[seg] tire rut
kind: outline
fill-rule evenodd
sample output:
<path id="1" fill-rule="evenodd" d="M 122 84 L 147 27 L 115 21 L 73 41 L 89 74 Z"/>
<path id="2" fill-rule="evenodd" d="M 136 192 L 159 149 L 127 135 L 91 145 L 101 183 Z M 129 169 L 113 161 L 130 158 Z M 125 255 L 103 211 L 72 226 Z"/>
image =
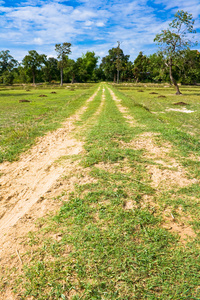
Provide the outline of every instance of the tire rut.
<path id="1" fill-rule="evenodd" d="M 100 89 L 100 86 L 95 93 L 88 99 L 83 107 L 76 113 L 67 119 L 62 128 L 57 129 L 56 131 L 47 133 L 44 137 L 39 137 L 35 146 L 22 155 L 18 161 L 12 163 L 6 162 L 0 165 L 0 173 L 2 173 L 0 180 L 1 195 L 0 196 L 0 253 L 10 230 L 31 208 L 56 182 L 60 178 L 64 171 L 70 171 L 70 162 L 63 165 L 54 162 L 63 156 L 77 155 L 83 151 L 83 143 L 74 138 L 74 133 L 76 130 L 75 122 L 78 121 L 87 108 L 90 102 L 93 101 Z"/>
<path id="2" fill-rule="evenodd" d="M 136 121 L 132 116 L 128 114 L 128 109 L 122 105 L 121 104 L 121 99 L 118 98 L 113 91 L 109 88 L 108 89 L 109 91 L 113 100 L 114 100 L 118 109 L 122 114 L 123 116 L 126 120 L 129 125 L 129 126 L 133 127 L 138 125 Z"/>

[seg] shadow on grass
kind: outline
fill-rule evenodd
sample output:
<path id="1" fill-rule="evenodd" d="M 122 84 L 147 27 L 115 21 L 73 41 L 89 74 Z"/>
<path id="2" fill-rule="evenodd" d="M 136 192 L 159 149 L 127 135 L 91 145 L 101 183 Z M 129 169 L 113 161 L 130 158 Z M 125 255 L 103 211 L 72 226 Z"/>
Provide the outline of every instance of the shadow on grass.
<path id="1" fill-rule="evenodd" d="M 16 97 L 29 96 L 33 94 L 30 93 L 19 93 L 21 94 L 15 93 L 17 94 L 13 93 L 0 93 L 0 97 Z"/>

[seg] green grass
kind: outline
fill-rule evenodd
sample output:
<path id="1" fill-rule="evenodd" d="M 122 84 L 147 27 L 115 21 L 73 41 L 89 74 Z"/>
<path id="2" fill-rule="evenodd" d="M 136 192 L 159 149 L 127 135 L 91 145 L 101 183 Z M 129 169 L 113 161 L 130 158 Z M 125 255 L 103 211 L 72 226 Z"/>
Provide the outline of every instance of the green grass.
<path id="1" fill-rule="evenodd" d="M 190 153 L 199 155 L 199 149 L 196 145 L 196 136 L 187 141 L 189 134 L 179 128 L 174 127 L 173 121 L 167 123 L 155 114 L 151 114 L 144 106 L 143 102 L 134 95 L 128 96 L 124 92 L 113 89 L 129 112 L 137 121 L 136 127 L 130 127 L 112 99 L 106 87 L 106 101 L 100 114 L 95 116 L 92 122 L 85 122 L 92 119 L 100 104 L 102 88 L 88 108 L 77 125 L 76 137 L 84 137 L 85 143 L 85 153 L 77 156 L 77 160 L 81 160 L 83 175 L 80 170 L 71 176 L 84 176 L 85 169 L 93 182 L 76 185 L 74 192 L 70 193 L 68 201 L 64 202 L 59 212 L 54 216 L 38 221 L 38 232 L 30 233 L 27 243 L 27 252 L 23 256 L 24 265 L 22 275 L 17 277 L 13 288 L 20 299 L 71 299 L 75 300 L 108 299 L 119 300 L 140 299 L 161 300 L 200 299 L 199 212 L 198 202 L 200 190 L 198 183 L 183 188 L 177 187 L 153 189 L 147 167 L 156 164 L 153 159 L 145 157 L 145 150 L 137 150 L 132 148 L 130 142 L 137 138 L 141 133 L 148 132 L 159 133 L 157 140 L 158 146 L 167 141 L 172 143 L 173 148 L 169 156 L 184 164 L 189 176 L 199 178 L 199 171 L 194 169 L 191 159 L 185 156 Z M 176 219 L 191 216 L 190 223 L 196 233 L 196 237 L 183 242 L 177 233 L 171 232 L 163 227 L 165 208 L 170 209 Z M 152 203 L 144 206 L 144 196 L 150 197 Z M 68 191 L 64 191 L 58 198 L 62 201 L 63 194 Z M 129 202 L 134 205 L 130 208 L 126 208 Z M 181 205 L 182 213 L 177 210 Z"/>
<path id="2" fill-rule="evenodd" d="M 85 111 L 81 117 L 82 124 L 88 120 L 91 116 L 92 115 L 96 113 L 97 109 L 98 109 L 101 102 L 101 98 L 102 90 L 100 89 L 95 98 L 95 101 L 91 101 L 88 106 L 86 111 Z"/>
<path id="3" fill-rule="evenodd" d="M 34 142 L 36 137 L 43 135 L 46 131 L 54 130 L 59 127 L 64 120 L 75 112 L 94 91 L 94 85 L 80 85 L 71 88 L 67 88 L 50 87 L 46 88 L 38 87 L 25 90 L 18 87 L 15 89 L 0 89 L 0 162 L 7 160 L 11 161 L 18 158 L 19 154 L 30 147 Z M 31 101 L 30 103 L 20 103 L 18 102 L 23 99 Z M 56 94 L 51 94 L 52 90 L 56 92 Z M 41 95 L 45 95 L 48 97 L 38 97 Z"/>
<path id="4" fill-rule="evenodd" d="M 172 88 L 167 88 L 167 90 L 158 86 L 152 88 L 143 86 L 144 92 L 135 92 L 135 87 L 130 87 L 129 90 L 120 90 L 120 86 L 115 92 L 117 96 L 121 99 L 124 106 L 128 108 L 130 112 L 139 123 L 145 125 L 146 127 L 142 129 L 139 125 L 138 131 L 148 131 L 158 133 L 162 135 L 161 144 L 163 139 L 174 146 L 174 155 L 185 165 L 190 168 L 190 170 L 195 172 L 198 177 L 200 176 L 200 171 L 198 159 L 195 163 L 187 157 L 191 155 L 198 157 L 200 156 L 200 142 L 199 138 L 200 124 L 200 104 L 199 97 L 197 96 L 199 87 L 196 88 L 197 92 L 194 95 L 193 92 L 188 93 L 189 87 L 182 87 L 182 91 L 184 94 L 184 89 L 187 89 L 187 96 L 183 96 L 169 95 L 168 89 L 172 89 L 171 94 L 173 90 Z M 166 106 L 176 108 L 183 108 L 172 105 L 172 103 L 182 101 L 191 103 L 191 109 L 196 112 L 189 114 L 181 112 L 165 112 Z M 162 94 L 166 94 L 166 98 L 162 98 L 162 102 L 156 98 L 151 101 L 149 97 L 149 92 L 151 91 L 162 90 Z M 159 112 L 154 115 L 153 111 Z"/>
<path id="5" fill-rule="evenodd" d="M 119 85 L 117 88 L 120 91 L 131 98 L 135 104 L 139 104 L 147 108 L 151 113 L 155 113 L 157 117 L 164 122 L 171 125 L 177 129 L 175 130 L 180 130 L 186 133 L 192 134 L 198 139 L 200 128 L 200 103 L 199 99 L 200 93 L 200 86 L 194 87 L 187 86 L 179 87 L 183 95 L 179 96 L 175 95 L 175 91 L 173 87 L 165 87 L 161 85 L 143 85 L 141 89 L 141 87 Z M 169 109 L 181 109 L 184 107 L 188 110 L 195 111 L 192 113 L 186 113 L 174 111 L 166 111 Z M 178 105 L 173 104 L 179 102 L 183 102 L 188 104 L 184 106 Z M 143 93 L 138 91 L 143 89 Z M 153 92 L 158 94 L 150 94 Z M 166 96 L 161 98 L 158 96 Z"/>

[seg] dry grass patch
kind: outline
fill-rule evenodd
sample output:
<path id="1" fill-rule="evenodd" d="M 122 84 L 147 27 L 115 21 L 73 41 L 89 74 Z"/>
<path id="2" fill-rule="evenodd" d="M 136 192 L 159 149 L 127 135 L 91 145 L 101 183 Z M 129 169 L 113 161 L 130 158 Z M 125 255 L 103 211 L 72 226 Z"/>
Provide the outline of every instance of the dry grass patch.
<path id="1" fill-rule="evenodd" d="M 183 169 L 179 171 L 174 171 L 166 169 L 162 170 L 158 167 L 154 165 L 149 165 L 148 167 L 147 165 L 147 170 L 150 175 L 152 181 L 151 183 L 152 187 L 156 188 L 161 187 L 167 189 L 174 187 L 179 187 L 177 188 L 184 187 L 185 187 L 189 185 L 194 184 L 198 182 L 196 179 L 188 179 L 184 170 L 185 169 Z"/>
<path id="2" fill-rule="evenodd" d="M 118 163 L 108 164 L 110 163 L 105 163 L 101 162 L 97 164 L 95 164 L 95 167 L 110 173 L 116 173 L 120 172 L 121 173 L 128 174 L 133 173 L 134 169 L 135 168 L 130 167 L 127 160 L 125 158 L 122 162 Z"/>
<path id="3" fill-rule="evenodd" d="M 120 103 L 119 105 L 120 100 L 118 103 L 116 103 L 118 109 L 122 114 L 123 116 L 127 121 L 130 126 L 133 127 L 138 125 L 137 121 L 130 115 L 128 113 L 128 109 L 123 106 Z"/>
<path id="4" fill-rule="evenodd" d="M 169 190 L 173 188 L 183 188 L 188 186 L 194 184 L 198 183 L 198 180 L 194 178 L 192 179 L 188 178 L 188 175 L 186 171 L 174 158 L 170 157 L 170 153 L 172 150 L 172 145 L 169 143 L 162 143 L 162 145 L 158 145 L 156 139 L 159 135 L 151 132 L 145 132 L 135 139 L 128 143 L 121 142 L 123 148 L 131 148 L 137 150 L 146 150 L 144 157 L 148 158 L 153 159 L 154 164 L 150 164 L 146 166 L 147 173 L 150 175 L 151 182 L 150 185 L 157 190 L 156 197 L 159 197 L 160 192 L 164 190 Z M 195 238 L 196 234 L 192 228 L 188 223 L 188 220 L 192 220 L 190 216 L 184 216 L 183 212 L 180 207 L 178 209 L 179 217 L 174 218 L 172 213 L 172 209 L 169 207 L 162 212 L 161 206 L 155 202 L 155 198 L 150 195 L 143 195 L 142 199 L 140 202 L 140 207 L 149 209 L 155 211 L 156 215 L 162 215 L 163 219 L 163 225 L 161 226 L 172 232 L 177 233 L 180 237 L 180 242 L 185 243 L 188 238 Z M 138 205 L 132 200 L 127 200 L 124 204 L 124 209 L 128 210 L 131 209 L 138 208 Z M 193 157 L 193 159 L 196 160 L 200 158 Z"/>
<path id="5" fill-rule="evenodd" d="M 200 162 L 200 156 L 195 155 L 197 156 L 194 155 L 194 154 L 192 154 L 189 156 L 189 160 L 190 159 L 194 161 Z"/>
<path id="6" fill-rule="evenodd" d="M 163 212 L 164 224 L 162 224 L 162 227 L 170 231 L 171 232 L 176 233 L 180 236 L 180 240 L 182 243 L 186 243 L 188 240 L 188 239 L 192 238 L 192 239 L 196 238 L 196 234 L 192 228 L 188 223 L 190 220 L 191 222 L 191 216 L 183 216 L 182 208 L 180 206 L 179 209 L 181 214 L 182 215 L 178 217 L 174 217 L 172 213 L 170 208 L 168 208 Z"/>
<path id="7" fill-rule="evenodd" d="M 164 158 L 171 151 L 172 147 L 173 146 L 169 143 L 166 143 L 166 142 L 162 144 L 163 146 L 158 145 L 155 140 L 155 138 L 159 135 L 151 132 L 146 132 L 142 134 L 137 138 L 131 141 L 127 146 L 132 148 L 136 150 L 145 150 L 149 153 L 144 155 L 147 157 L 151 157 L 150 158 L 153 156 Z"/>
<path id="8" fill-rule="evenodd" d="M 153 196 L 152 195 L 148 195 L 146 194 L 142 196 L 142 199 L 140 203 L 141 207 L 141 208 L 156 209 L 156 210 L 160 208 L 161 207 L 157 204 L 159 203 L 156 203 Z"/>
<path id="9" fill-rule="evenodd" d="M 171 158 L 169 155 L 172 149 L 172 145 L 169 143 L 165 143 L 160 146 L 156 144 L 155 140 L 156 134 L 149 132 L 147 132 L 139 136 L 139 138 L 133 140 L 129 143 L 121 143 L 124 148 L 130 147 L 136 150 L 143 150 L 143 149 L 147 151 L 144 156 L 148 158 L 154 158 L 154 162 L 156 162 L 159 166 L 153 165 L 149 165 L 146 167 L 147 171 L 151 178 L 152 182 L 151 184 L 153 188 L 164 187 L 167 189 L 173 187 L 184 187 L 199 182 L 195 179 L 188 179 L 187 174 L 183 167 L 178 164 L 175 159 Z M 162 160 L 165 159 L 165 161 Z"/>
<path id="10" fill-rule="evenodd" d="M 144 195 L 141 202 L 141 208 L 146 208 L 152 210 L 157 214 L 155 215 L 161 215 L 163 220 L 163 221 L 161 226 L 167 230 L 173 233 L 175 233 L 179 235 L 181 243 L 185 243 L 187 242 L 189 238 L 195 238 L 196 234 L 190 225 L 188 223 L 193 220 L 192 219 L 190 215 L 185 215 L 183 211 L 181 206 L 179 206 L 176 210 L 176 216 L 174 216 L 174 209 L 170 206 L 162 210 L 161 206 L 157 203 L 154 200 L 153 196 L 148 195 Z"/>
<path id="11" fill-rule="evenodd" d="M 136 202 L 137 201 L 131 200 L 126 200 L 128 201 L 124 201 L 123 206 L 124 209 L 127 210 L 131 210 L 135 208 L 135 210 L 138 206 Z"/>

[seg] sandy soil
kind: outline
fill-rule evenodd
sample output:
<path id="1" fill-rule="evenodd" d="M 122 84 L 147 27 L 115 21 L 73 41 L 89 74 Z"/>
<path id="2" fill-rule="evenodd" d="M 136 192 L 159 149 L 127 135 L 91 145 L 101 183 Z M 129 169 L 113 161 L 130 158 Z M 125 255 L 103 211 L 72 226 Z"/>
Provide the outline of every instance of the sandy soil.
<path id="1" fill-rule="evenodd" d="M 0 251 L 1 263 L 5 252 L 9 253 L 8 249 L 16 250 L 14 246 L 13 239 L 17 239 L 22 233 L 26 232 L 24 222 L 26 214 L 32 210 L 32 215 L 35 215 L 35 219 L 45 214 L 48 210 L 55 209 L 55 202 L 47 201 L 46 205 L 41 205 L 45 192 L 53 197 L 55 193 L 52 189 L 56 190 L 59 185 L 59 181 L 63 173 L 70 173 L 74 168 L 79 171 L 77 162 L 75 166 L 70 159 L 65 161 L 64 165 L 57 163 L 60 158 L 78 154 L 83 150 L 83 143 L 75 139 L 73 136 L 75 128 L 74 122 L 77 121 L 87 108 L 89 102 L 93 100 L 98 91 L 97 91 L 86 101 L 86 105 L 80 109 L 77 113 L 69 118 L 63 125 L 63 127 L 53 132 L 47 133 L 44 137 L 38 138 L 36 145 L 22 155 L 18 161 L 12 163 L 6 162 L 0 165 L 0 173 L 2 174 L 0 178 L 0 186 L 1 190 L 0 197 Z M 27 229 L 29 230 L 34 227 L 32 219 Z M 38 203 L 40 203 L 40 209 L 38 210 Z M 30 216 L 29 220 L 34 218 Z M 14 228 L 18 228 L 17 232 Z"/>

